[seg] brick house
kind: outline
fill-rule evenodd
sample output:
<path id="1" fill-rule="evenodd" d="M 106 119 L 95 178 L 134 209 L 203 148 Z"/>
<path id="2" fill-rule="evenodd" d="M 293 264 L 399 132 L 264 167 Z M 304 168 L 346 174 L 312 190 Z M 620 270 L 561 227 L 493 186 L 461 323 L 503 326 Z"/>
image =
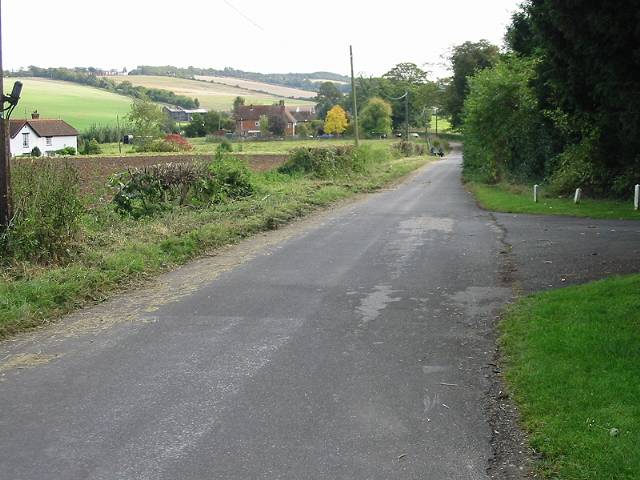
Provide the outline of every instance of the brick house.
<path id="1" fill-rule="evenodd" d="M 235 134 L 243 137 L 260 135 L 259 121 L 262 116 L 272 117 L 273 116 L 280 116 L 286 125 L 285 129 L 284 136 L 289 137 L 295 135 L 296 120 L 285 106 L 283 100 L 279 104 L 271 105 L 257 105 L 241 106 L 234 112 L 234 116 L 236 124 Z"/>

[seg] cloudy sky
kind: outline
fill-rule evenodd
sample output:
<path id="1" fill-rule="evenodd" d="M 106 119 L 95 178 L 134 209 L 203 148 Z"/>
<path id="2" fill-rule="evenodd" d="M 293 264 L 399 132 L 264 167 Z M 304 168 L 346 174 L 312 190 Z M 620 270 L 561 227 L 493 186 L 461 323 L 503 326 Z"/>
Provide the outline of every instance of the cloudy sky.
<path id="1" fill-rule="evenodd" d="M 501 45 L 505 28 L 520 0 L 464 0 L 365 2 L 336 1 L 198 0 L 164 1 L 152 0 L 2 0 L 3 59 L 5 69 L 16 69 L 23 66 L 92 66 L 106 68 L 132 68 L 139 64 L 213 67 L 222 68 L 226 66 L 263 73 L 329 71 L 346 74 L 349 70 L 348 45 L 353 44 L 357 74 L 380 75 L 399 62 L 411 61 L 438 75 L 443 75 L 442 56 L 452 45 L 484 38 Z"/>

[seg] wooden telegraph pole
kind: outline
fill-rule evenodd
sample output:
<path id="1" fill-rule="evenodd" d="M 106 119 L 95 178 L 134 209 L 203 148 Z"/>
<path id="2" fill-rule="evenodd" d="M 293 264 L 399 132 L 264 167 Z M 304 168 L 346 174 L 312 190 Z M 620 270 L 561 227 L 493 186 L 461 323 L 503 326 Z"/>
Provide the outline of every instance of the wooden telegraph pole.
<path id="1" fill-rule="evenodd" d="M 4 74 L 2 60 L 2 5 L 0 0 L 0 83 L 1 107 L 0 116 L 0 230 L 8 227 L 11 216 L 10 168 L 9 138 L 9 126 L 5 114 L 5 108 L 4 83 L 3 78 Z"/>
<path id="2" fill-rule="evenodd" d="M 354 129 L 355 145 L 357 148 L 359 145 L 358 117 L 357 107 L 356 90 L 354 75 L 352 46 L 349 47 L 350 53 L 351 75 L 352 96 L 353 102 Z"/>

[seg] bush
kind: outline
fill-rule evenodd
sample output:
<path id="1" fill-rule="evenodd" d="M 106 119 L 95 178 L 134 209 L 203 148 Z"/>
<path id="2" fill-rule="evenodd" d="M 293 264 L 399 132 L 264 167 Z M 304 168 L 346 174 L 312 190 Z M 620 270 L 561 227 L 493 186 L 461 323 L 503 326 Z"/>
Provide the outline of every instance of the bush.
<path id="1" fill-rule="evenodd" d="M 102 150 L 96 139 L 95 138 L 90 141 L 85 143 L 84 147 L 83 154 L 88 155 L 101 154 Z"/>
<path id="2" fill-rule="evenodd" d="M 245 163 L 234 158 L 218 155 L 214 161 L 206 166 L 202 164 L 166 164 L 149 166 L 141 169 L 132 169 L 112 177 L 111 186 L 116 190 L 113 201 L 117 212 L 139 218 L 184 205 L 200 207 L 250 195 L 254 192 L 251 175 Z"/>
<path id="3" fill-rule="evenodd" d="M 40 157 L 42 154 L 39 148 L 40 147 L 35 146 L 31 151 L 30 156 L 33 157 Z"/>
<path id="4" fill-rule="evenodd" d="M 232 152 L 233 150 L 233 146 L 231 142 L 227 139 L 226 138 L 222 138 L 219 143 L 219 145 L 217 149 L 218 152 Z"/>
<path id="5" fill-rule="evenodd" d="M 588 194 L 603 194 L 602 187 L 606 182 L 607 174 L 605 169 L 594 164 L 593 158 L 598 158 L 597 147 L 599 143 L 599 134 L 594 130 L 587 133 L 579 143 L 567 146 L 563 152 L 557 157 L 554 171 L 550 178 L 549 191 L 554 194 L 572 194 L 577 188 L 581 188 Z"/>
<path id="6" fill-rule="evenodd" d="M 74 147 L 68 146 L 70 147 L 65 147 L 61 149 L 55 151 L 54 153 L 58 155 L 68 156 L 72 156 L 76 155 L 76 150 Z"/>
<path id="7" fill-rule="evenodd" d="M 292 150 L 286 163 L 278 169 L 280 172 L 289 174 L 296 173 L 310 174 L 318 178 L 329 178 L 344 174 L 355 172 L 364 171 L 364 164 L 362 160 L 363 156 L 357 157 L 354 146 L 336 146 L 334 147 L 302 147 Z"/>
<path id="8" fill-rule="evenodd" d="M 421 156 L 426 154 L 426 149 L 424 145 L 415 143 L 409 141 L 403 140 L 403 141 L 396 143 L 391 146 L 393 152 L 400 156 L 408 157 L 415 156 Z"/>
<path id="9" fill-rule="evenodd" d="M 185 138 L 178 134 L 170 134 L 164 137 L 164 141 L 172 146 L 177 151 L 189 151 L 193 149 L 193 147 Z"/>
<path id="10" fill-rule="evenodd" d="M 248 168 L 245 162 L 233 156 L 218 154 L 213 162 L 209 164 L 208 171 L 207 186 L 203 191 L 212 201 L 219 202 L 229 199 L 236 199 L 252 195 L 254 191 L 251 173 Z"/>
<path id="11" fill-rule="evenodd" d="M 58 261 L 70 255 L 72 245 L 79 231 L 79 222 L 83 209 L 79 194 L 78 172 L 69 164 L 51 160 L 40 160 L 36 162 L 22 161 L 16 164 L 12 170 L 12 187 L 14 203 L 14 212 L 8 230 L 0 236 L 0 249 L 8 255 L 18 260 L 27 260 L 43 262 Z"/>

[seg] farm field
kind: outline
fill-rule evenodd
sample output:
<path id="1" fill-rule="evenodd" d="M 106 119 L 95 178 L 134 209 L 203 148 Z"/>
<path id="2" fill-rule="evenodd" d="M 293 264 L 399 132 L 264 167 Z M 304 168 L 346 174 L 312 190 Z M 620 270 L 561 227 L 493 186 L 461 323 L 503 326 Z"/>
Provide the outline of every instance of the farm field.
<path id="1" fill-rule="evenodd" d="M 42 118 L 62 119 L 77 129 L 81 131 L 93 124 L 115 124 L 117 114 L 121 118 L 129 112 L 132 101 L 129 97 L 119 95 L 95 88 L 69 82 L 29 77 L 31 78 L 5 78 L 5 86 L 8 91 L 15 80 L 20 80 L 23 84 L 22 97 L 11 118 L 15 119 L 30 118 L 31 112 L 37 109 Z"/>
<path id="2" fill-rule="evenodd" d="M 172 77 L 137 75 L 130 76 L 115 76 L 110 78 L 118 82 L 129 81 L 135 86 L 140 85 L 149 88 L 155 88 L 169 90 L 179 95 L 198 98 L 202 108 L 224 111 L 231 111 L 235 96 L 244 96 L 246 104 L 272 104 L 283 98 L 275 95 L 263 94 L 232 86 L 201 81 Z M 313 102 L 301 100 L 287 100 L 287 105 L 309 105 Z"/>
<path id="3" fill-rule="evenodd" d="M 312 98 L 316 96 L 316 92 L 288 87 L 261 82 L 232 77 L 210 76 L 195 76 L 197 80 L 237 87 L 244 89 L 269 93 L 274 95 L 286 97 Z"/>

